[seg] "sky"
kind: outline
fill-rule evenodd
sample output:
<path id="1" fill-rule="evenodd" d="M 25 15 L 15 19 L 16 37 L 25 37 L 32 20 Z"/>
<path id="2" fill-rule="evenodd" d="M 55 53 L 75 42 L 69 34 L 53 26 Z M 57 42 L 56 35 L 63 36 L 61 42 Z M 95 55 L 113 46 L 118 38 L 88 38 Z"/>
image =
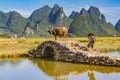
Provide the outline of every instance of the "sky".
<path id="1" fill-rule="evenodd" d="M 72 11 L 76 11 L 81 12 L 79 11 L 83 8 L 85 8 L 87 11 L 91 5 L 92 6 L 99 8 L 102 14 L 103 13 L 105 15 L 107 22 L 111 22 L 114 26 L 120 18 L 120 0 L 0 0 L 0 11 L 7 12 L 11 11 L 15 11 L 19 12 L 22 16 L 27 17 L 29 17 L 32 13 L 35 10 L 41 8 L 45 5 L 47 5 L 51 7 L 51 8 L 55 5 L 53 4 L 58 4 L 61 8 L 62 6 L 64 10 L 66 15 L 68 16 L 70 15 Z"/>

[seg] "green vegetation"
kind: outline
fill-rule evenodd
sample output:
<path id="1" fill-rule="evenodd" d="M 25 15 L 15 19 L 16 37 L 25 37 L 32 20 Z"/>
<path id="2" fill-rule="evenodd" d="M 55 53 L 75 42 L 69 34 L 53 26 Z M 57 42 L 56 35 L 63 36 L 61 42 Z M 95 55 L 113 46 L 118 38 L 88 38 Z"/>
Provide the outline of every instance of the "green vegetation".
<path id="1" fill-rule="evenodd" d="M 26 35 L 28 36 L 24 35 L 27 37 L 48 37 L 52 36 L 48 34 L 47 31 L 49 29 L 52 27 L 57 26 L 64 26 L 68 28 L 69 30 L 69 26 L 72 21 L 73 20 L 69 18 L 65 15 L 62 17 L 60 16 L 64 14 L 64 13 L 63 9 L 56 4 L 55 4 L 53 8 L 51 8 L 48 6 L 47 5 L 42 8 L 35 10 L 32 14 L 29 19 L 30 19 L 30 22 L 28 22 L 32 24 L 30 25 L 26 25 L 26 27 L 28 27 L 32 30 L 33 30 L 34 33 L 32 34 Z M 25 28 L 25 32 L 28 33 L 31 31 L 29 30 L 28 32 Z M 43 14 L 44 13 L 46 14 Z"/>
<path id="2" fill-rule="evenodd" d="M 84 9 L 83 8 L 77 17 L 75 17 L 75 18 L 71 24 L 69 28 L 70 37 L 71 35 L 76 37 L 81 36 L 87 36 L 87 34 L 91 32 L 95 34 L 97 35 L 95 36 L 112 36 L 119 35 L 119 34 L 115 29 L 115 28 L 106 22 L 104 15 L 100 13 L 99 9 L 91 6 L 88 11 Z"/>
<path id="3" fill-rule="evenodd" d="M 0 12 L 0 27 L 6 27 L 6 23 L 8 19 L 9 15 L 9 13 L 5 13 L 1 11 Z"/>
<path id="4" fill-rule="evenodd" d="M 47 6 L 43 6 L 43 8 L 38 9 L 34 11 L 33 12 L 29 19 L 34 22 L 37 23 L 41 22 L 43 20 L 48 17 L 51 11 L 51 8 L 50 7 L 46 5 Z"/>
<path id="5" fill-rule="evenodd" d="M 29 51 L 35 48 L 42 42 L 49 40 L 54 40 L 54 38 L 19 38 L 15 39 L 11 38 L 7 39 L 8 38 L 1 38 L 0 41 L 0 57 L 18 57 L 22 56 L 22 57 L 27 55 Z M 97 37 L 96 40 L 94 47 L 95 52 L 96 51 L 105 52 L 117 51 L 120 51 L 120 45 L 119 40 L 120 42 L 120 37 Z M 67 39 L 70 40 L 76 41 L 75 40 L 80 42 L 84 44 L 85 45 L 89 44 L 88 43 L 88 39 L 85 37 L 81 38 L 71 38 Z M 58 38 L 58 40 L 62 40 L 62 38 Z"/>
<path id="6" fill-rule="evenodd" d="M 78 17 L 74 19 L 70 26 L 69 32 L 71 37 L 72 33 L 74 36 L 87 36 L 88 33 L 92 32 L 92 30 L 87 23 L 86 19 L 82 16 L 78 16 Z"/>
<path id="7" fill-rule="evenodd" d="M 104 38 L 99 37 L 101 38 L 96 38 L 95 49 L 96 51 L 105 52 L 119 51 L 120 51 L 120 47 L 119 40 L 120 42 L 120 37 L 102 37 Z"/>
<path id="8" fill-rule="evenodd" d="M 8 33 L 3 33 L 5 34 L 0 34 L 0 38 L 10 38 L 12 36 Z"/>
<path id="9" fill-rule="evenodd" d="M 3 57 L 16 57 L 23 56 L 27 54 L 29 50 L 31 50 L 36 47 L 37 47 L 37 46 L 39 43 L 44 41 L 46 39 L 28 39 L 30 38 L 26 39 L 22 38 L 23 39 L 11 39 L 13 38 L 9 39 L 4 38 L 0 39 L 1 44 L 0 42 L 0 56 Z"/>
<path id="10" fill-rule="evenodd" d="M 9 27 L 10 31 L 17 34 L 22 34 L 24 30 L 24 28 L 27 22 L 27 19 L 21 16 L 18 12 L 14 11 L 9 13 L 11 14 L 10 15 L 7 22 L 7 27 Z"/>
<path id="11" fill-rule="evenodd" d="M 10 33 L 15 34 L 18 36 L 31 37 L 33 38 L 38 37 L 50 37 L 50 36 L 46 31 L 52 27 L 57 26 L 64 26 L 68 28 L 69 30 L 69 35 L 70 37 L 74 37 L 87 36 L 87 34 L 91 32 L 95 34 L 97 35 L 95 36 L 118 36 L 120 35 L 119 30 L 119 21 L 117 24 L 115 28 L 114 27 L 112 24 L 107 23 L 106 19 L 105 21 L 105 16 L 102 14 L 98 8 L 91 6 L 88 11 L 84 9 L 81 10 L 79 14 L 79 12 L 73 13 L 73 15 L 76 14 L 76 16 L 71 16 L 74 18 L 67 17 L 64 12 L 63 8 L 56 4 L 52 8 L 47 5 L 43 6 L 43 7 L 38 9 L 34 11 L 33 12 L 29 18 L 25 18 L 18 13 L 19 12 L 14 11 L 6 13 L 0 11 L 0 34 L 6 33 Z"/>

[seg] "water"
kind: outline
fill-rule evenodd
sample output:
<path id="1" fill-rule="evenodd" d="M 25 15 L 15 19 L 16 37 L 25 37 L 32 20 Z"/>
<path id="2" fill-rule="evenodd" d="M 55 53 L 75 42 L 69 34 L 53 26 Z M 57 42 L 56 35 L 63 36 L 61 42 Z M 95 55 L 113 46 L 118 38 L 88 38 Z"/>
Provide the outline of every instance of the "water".
<path id="1" fill-rule="evenodd" d="M 115 56 L 120 57 L 120 52 L 116 52 L 118 51 L 109 53 L 111 56 Z"/>
<path id="2" fill-rule="evenodd" d="M 57 62 L 49 60 L 37 59 L 13 59 L 5 60 L 7 59 L 3 59 L 1 60 L 0 61 L 0 80 L 102 80 L 120 80 L 120 68 L 116 67 L 97 66 L 81 64 L 65 63 L 61 62 Z"/>

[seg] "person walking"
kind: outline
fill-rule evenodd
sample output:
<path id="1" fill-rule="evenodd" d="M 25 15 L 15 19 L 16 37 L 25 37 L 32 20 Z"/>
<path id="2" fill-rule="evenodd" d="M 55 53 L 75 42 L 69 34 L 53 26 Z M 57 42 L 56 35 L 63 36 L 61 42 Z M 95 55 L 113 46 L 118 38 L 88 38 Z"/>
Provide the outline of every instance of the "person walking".
<path id="1" fill-rule="evenodd" d="M 91 51 L 92 50 L 93 52 L 93 49 L 95 41 L 94 34 L 93 33 L 89 33 L 88 36 L 88 38 L 89 42 L 87 46 L 90 50 Z"/>

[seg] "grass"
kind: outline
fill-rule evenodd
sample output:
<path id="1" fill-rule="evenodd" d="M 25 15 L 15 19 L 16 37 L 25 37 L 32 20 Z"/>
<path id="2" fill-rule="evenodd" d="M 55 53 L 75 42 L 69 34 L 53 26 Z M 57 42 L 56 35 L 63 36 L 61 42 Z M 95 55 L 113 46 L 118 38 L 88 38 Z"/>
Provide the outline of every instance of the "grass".
<path id="1" fill-rule="evenodd" d="M 96 39 L 95 48 L 96 51 L 105 52 L 111 52 L 116 51 L 120 51 L 120 37 L 107 37 L 103 38 L 98 38 Z"/>
<path id="2" fill-rule="evenodd" d="M 22 57 L 27 55 L 29 53 L 27 52 L 35 48 L 42 42 L 49 40 L 54 40 L 54 38 L 15 38 L 17 39 L 9 38 L 0 38 L 0 58 L 9 57 L 18 57 L 22 56 Z M 120 51 L 120 37 L 96 37 L 96 41 L 94 46 L 94 50 L 101 52 L 107 52 L 116 51 Z M 81 38 L 70 38 L 67 40 L 74 40 L 79 41 L 85 45 L 89 44 L 88 43 L 88 39 L 85 37 Z M 59 40 L 62 40 L 62 38 L 59 38 Z"/>

